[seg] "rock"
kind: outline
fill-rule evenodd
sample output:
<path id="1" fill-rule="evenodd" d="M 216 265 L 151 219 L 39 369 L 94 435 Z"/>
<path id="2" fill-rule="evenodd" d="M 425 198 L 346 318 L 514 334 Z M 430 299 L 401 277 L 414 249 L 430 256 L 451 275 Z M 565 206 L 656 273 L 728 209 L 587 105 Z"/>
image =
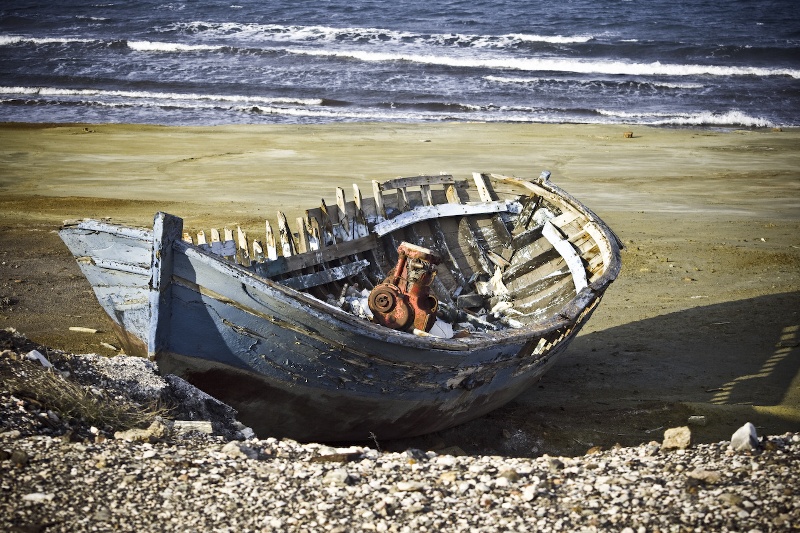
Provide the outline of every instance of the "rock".
<path id="1" fill-rule="evenodd" d="M 721 474 L 717 471 L 707 470 L 699 468 L 687 473 L 687 477 L 701 482 L 707 484 L 715 484 L 719 483 L 722 478 Z"/>
<path id="2" fill-rule="evenodd" d="M 343 468 L 338 468 L 327 472 L 323 478 L 323 482 L 327 484 L 341 486 L 348 485 L 352 483 L 352 479 L 347 471 Z"/>
<path id="3" fill-rule="evenodd" d="M 700 426 L 706 426 L 707 420 L 705 416 L 699 415 L 694 415 L 689 417 L 688 418 L 687 422 L 689 425 Z"/>
<path id="4" fill-rule="evenodd" d="M 515 482 L 519 480 L 520 476 L 517 471 L 512 469 L 504 470 L 498 474 L 498 478 L 503 478 L 511 482 Z"/>
<path id="5" fill-rule="evenodd" d="M 37 492 L 35 493 L 31 493 L 24 496 L 21 498 L 25 501 L 27 501 L 39 503 L 47 501 L 51 501 L 54 497 L 54 494 L 50 493 L 45 493 Z"/>
<path id="6" fill-rule="evenodd" d="M 234 459 L 256 459 L 258 456 L 258 451 L 245 444 L 237 441 L 230 441 L 222 448 L 222 452 Z"/>
<path id="7" fill-rule="evenodd" d="M 178 434 L 184 434 L 192 432 L 198 432 L 210 435 L 213 434 L 213 429 L 210 421 L 197 421 L 177 420 L 173 422 L 173 431 Z"/>
<path id="8" fill-rule="evenodd" d="M 667 429 L 664 434 L 664 439 L 662 443 L 661 448 L 665 450 L 676 449 L 685 449 L 689 447 L 691 443 L 691 429 L 687 426 L 680 426 L 682 427 L 671 428 Z"/>
<path id="9" fill-rule="evenodd" d="M 564 469 L 564 463 L 560 459 L 552 457 L 547 457 L 547 465 L 549 470 L 554 473 Z"/>
<path id="10" fill-rule="evenodd" d="M 22 450 L 13 450 L 10 455 L 10 459 L 13 464 L 18 467 L 23 467 L 27 465 L 30 459 L 28 453 Z"/>
<path id="11" fill-rule="evenodd" d="M 169 434 L 169 428 L 160 421 L 157 420 L 152 422 L 150 426 L 146 429 L 136 429 L 136 428 L 124 431 L 115 432 L 114 437 L 117 439 L 133 442 L 154 442 L 165 439 Z"/>
<path id="12" fill-rule="evenodd" d="M 403 492 L 416 492 L 423 491 L 426 487 L 426 485 L 422 483 L 413 481 L 402 481 L 396 484 L 397 490 Z"/>
<path id="13" fill-rule="evenodd" d="M 750 452 L 758 449 L 758 438 L 755 426 L 752 423 L 748 422 L 737 430 L 732 436 L 730 444 L 730 448 L 734 451 L 739 452 Z"/>

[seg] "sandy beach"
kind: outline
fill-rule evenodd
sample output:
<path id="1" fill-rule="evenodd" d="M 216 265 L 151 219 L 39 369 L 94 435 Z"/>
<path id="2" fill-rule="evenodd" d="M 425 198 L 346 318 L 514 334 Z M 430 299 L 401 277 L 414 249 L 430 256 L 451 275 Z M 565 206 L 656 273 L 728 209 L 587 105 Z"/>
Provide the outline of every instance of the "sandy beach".
<path id="1" fill-rule="evenodd" d="M 624 241 L 623 270 L 586 328 L 542 381 L 509 405 L 473 423 L 401 444 L 438 449 L 456 446 L 469 453 L 488 452 L 504 455 L 581 454 L 593 446 L 631 445 L 661 439 L 664 428 L 686 424 L 689 415 L 705 415 L 707 424 L 692 427 L 695 443 L 723 440 L 749 420 L 765 435 L 800 429 L 800 131 L 683 129 L 596 125 L 359 123 L 296 126 L 160 127 L 156 126 L 0 124 L 0 328 L 13 327 L 39 343 L 78 353 L 116 353 L 102 344 L 116 342 L 91 289 L 55 232 L 64 219 L 109 217 L 116 222 L 147 226 L 158 209 L 182 216 L 188 229 L 241 225 L 251 235 L 261 235 L 263 220 L 281 210 L 292 218 L 321 199 L 333 200 L 335 187 L 356 183 L 367 191 L 371 180 L 444 171 L 466 178 L 475 170 L 533 178 L 548 169 L 554 182 L 569 191 L 603 218 Z M 98 329 L 96 334 L 70 332 L 70 325 Z"/>

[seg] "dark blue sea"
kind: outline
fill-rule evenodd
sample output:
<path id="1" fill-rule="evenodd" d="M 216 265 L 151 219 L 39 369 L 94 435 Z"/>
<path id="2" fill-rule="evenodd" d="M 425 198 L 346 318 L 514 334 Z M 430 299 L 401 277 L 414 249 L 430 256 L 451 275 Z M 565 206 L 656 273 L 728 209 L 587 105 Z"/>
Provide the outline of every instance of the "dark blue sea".
<path id="1" fill-rule="evenodd" d="M 795 0 L 474 0 L 404 1 L 358 0 L 230 1 L 12 0 L 0 3 L 0 121 L 42 122 L 143 123 L 177 125 L 312 123 L 343 121 L 473 121 L 543 123 L 609 123 L 732 126 L 800 126 L 800 4 Z"/>

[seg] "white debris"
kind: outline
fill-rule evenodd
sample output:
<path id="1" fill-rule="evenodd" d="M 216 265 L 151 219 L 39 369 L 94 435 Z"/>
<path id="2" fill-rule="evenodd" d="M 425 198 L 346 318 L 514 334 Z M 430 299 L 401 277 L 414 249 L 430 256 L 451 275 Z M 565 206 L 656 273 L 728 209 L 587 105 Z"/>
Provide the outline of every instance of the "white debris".
<path id="1" fill-rule="evenodd" d="M 29 360 L 34 361 L 38 361 L 46 368 L 52 368 L 53 365 L 37 350 L 34 349 L 27 353 L 25 357 Z"/>
<path id="2" fill-rule="evenodd" d="M 434 336 L 448 339 L 453 337 L 453 326 L 449 323 L 437 318 L 436 322 L 434 323 L 429 332 L 430 334 Z"/>

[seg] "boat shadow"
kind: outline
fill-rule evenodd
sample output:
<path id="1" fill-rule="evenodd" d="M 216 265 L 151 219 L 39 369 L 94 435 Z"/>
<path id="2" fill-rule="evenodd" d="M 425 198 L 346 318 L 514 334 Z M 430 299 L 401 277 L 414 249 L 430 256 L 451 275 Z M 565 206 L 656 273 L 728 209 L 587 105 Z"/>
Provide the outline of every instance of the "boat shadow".
<path id="1" fill-rule="evenodd" d="M 693 443 L 723 441 L 748 420 L 756 424 L 760 435 L 777 434 L 800 428 L 800 292 L 791 292 L 692 308 L 597 331 L 586 331 L 575 338 L 569 348 L 541 380 L 509 404 L 475 421 L 427 436 L 382 443 L 386 449 L 399 450 L 414 447 L 446 453 L 484 454 L 508 456 L 579 455 L 596 446 L 608 448 L 618 443 L 629 446 L 663 438 L 664 428 L 686 425 L 689 415 L 704 416 L 705 425 L 692 425 Z"/>

